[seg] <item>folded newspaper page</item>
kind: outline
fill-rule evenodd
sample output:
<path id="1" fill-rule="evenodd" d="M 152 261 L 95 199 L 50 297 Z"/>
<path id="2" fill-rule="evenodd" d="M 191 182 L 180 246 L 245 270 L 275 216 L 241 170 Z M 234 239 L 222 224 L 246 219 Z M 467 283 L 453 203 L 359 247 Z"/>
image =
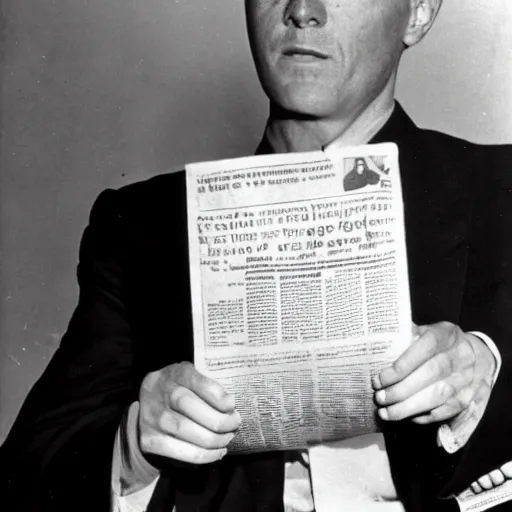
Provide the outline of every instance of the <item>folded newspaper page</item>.
<path id="1" fill-rule="evenodd" d="M 411 317 L 398 152 L 395 144 L 382 144 L 315 152 L 268 155 L 187 165 L 187 195 L 195 364 L 199 371 L 221 383 L 233 395 L 243 423 L 228 449 L 232 452 L 302 449 L 316 443 L 353 437 L 377 431 L 370 377 L 395 360 L 405 349 L 411 340 Z"/>

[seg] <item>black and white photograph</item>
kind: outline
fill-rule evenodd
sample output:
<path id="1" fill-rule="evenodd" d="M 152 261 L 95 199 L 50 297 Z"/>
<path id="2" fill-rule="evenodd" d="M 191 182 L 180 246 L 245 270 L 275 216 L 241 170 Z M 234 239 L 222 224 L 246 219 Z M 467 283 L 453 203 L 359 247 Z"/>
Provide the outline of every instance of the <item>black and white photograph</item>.
<path id="1" fill-rule="evenodd" d="M 0 0 L 0 511 L 17 512 L 512 512 L 512 27 L 512 0 Z"/>

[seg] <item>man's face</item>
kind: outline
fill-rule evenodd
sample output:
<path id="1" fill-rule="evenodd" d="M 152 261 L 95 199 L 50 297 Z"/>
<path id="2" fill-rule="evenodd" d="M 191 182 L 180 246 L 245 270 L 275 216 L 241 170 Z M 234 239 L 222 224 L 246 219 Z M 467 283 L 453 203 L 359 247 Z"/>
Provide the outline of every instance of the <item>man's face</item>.
<path id="1" fill-rule="evenodd" d="M 409 0 L 246 0 L 246 12 L 250 42 L 261 83 L 266 93 L 272 101 L 281 107 L 294 113 L 319 118 L 343 118 L 359 111 L 371 103 L 387 85 L 394 75 L 403 48 L 402 37 L 409 19 Z"/>

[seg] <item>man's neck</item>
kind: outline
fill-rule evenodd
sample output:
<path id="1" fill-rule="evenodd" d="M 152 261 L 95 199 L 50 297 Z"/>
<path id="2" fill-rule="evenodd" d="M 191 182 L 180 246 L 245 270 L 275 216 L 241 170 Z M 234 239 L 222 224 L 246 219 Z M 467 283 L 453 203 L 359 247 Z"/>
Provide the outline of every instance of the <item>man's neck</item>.
<path id="1" fill-rule="evenodd" d="M 265 131 L 265 136 L 274 153 L 279 153 L 313 151 L 323 149 L 327 146 L 332 147 L 340 147 L 352 145 L 364 144 L 371 140 L 384 125 L 391 115 L 394 107 L 393 96 L 379 98 L 360 112 L 347 119 L 298 119 L 291 116 L 275 115 L 273 107 Z"/>

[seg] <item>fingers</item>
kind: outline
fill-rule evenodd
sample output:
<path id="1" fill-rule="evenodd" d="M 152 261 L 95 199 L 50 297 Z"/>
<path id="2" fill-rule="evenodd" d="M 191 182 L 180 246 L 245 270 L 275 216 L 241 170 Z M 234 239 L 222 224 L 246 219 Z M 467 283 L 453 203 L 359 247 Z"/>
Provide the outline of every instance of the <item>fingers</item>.
<path id="1" fill-rule="evenodd" d="M 486 475 L 485 475 L 478 479 L 478 481 L 471 484 L 471 488 L 473 492 L 477 494 L 503 484 L 508 477 L 504 474 L 503 470 L 505 467 L 505 472 L 512 468 L 512 463 L 507 463 L 499 469 L 493 471 Z"/>
<path id="2" fill-rule="evenodd" d="M 377 391 L 375 395 L 377 404 L 383 406 L 393 404 L 406 399 L 417 393 L 421 390 L 435 383 L 451 376 L 452 369 L 446 354 L 442 353 L 428 360 L 418 368 L 402 380 L 384 389 Z M 454 378 L 461 381 L 460 376 Z"/>
<path id="3" fill-rule="evenodd" d="M 492 488 L 493 488 L 493 484 L 489 475 L 484 475 L 478 479 L 478 482 L 482 489 L 488 490 Z"/>
<path id="4" fill-rule="evenodd" d="M 462 374 L 457 374 L 448 379 L 439 380 L 445 373 L 441 370 L 431 370 L 429 366 L 430 360 L 418 370 L 401 382 L 389 388 L 377 391 L 375 395 L 376 404 L 380 407 L 379 414 L 383 419 L 389 419 L 395 421 L 409 417 L 417 416 L 412 420 L 416 423 L 421 424 L 444 421 L 453 417 L 462 411 L 474 397 L 476 391 L 467 385 L 469 380 Z"/>
<path id="5" fill-rule="evenodd" d="M 512 462 L 507 462 L 509 463 L 504 464 L 500 469 L 504 476 L 508 479 L 512 479 Z"/>
<path id="6" fill-rule="evenodd" d="M 392 366 L 383 370 L 373 382 L 375 388 L 386 388 L 404 379 L 422 365 L 435 355 L 438 349 L 438 343 L 437 338 L 432 330 L 428 331 L 424 331 L 417 340 L 413 342 L 411 346 L 394 362 Z"/>
<path id="7" fill-rule="evenodd" d="M 226 393 L 224 389 L 218 382 L 203 375 L 189 362 L 184 362 L 173 366 L 172 374 L 170 381 L 191 390 L 199 397 L 213 407 L 222 412 L 228 413 L 234 411 L 235 405 L 235 401 L 233 396 Z"/>
<path id="8" fill-rule="evenodd" d="M 482 492 L 482 488 L 481 487 L 478 483 L 479 482 L 474 482 L 471 484 L 471 488 L 475 494 L 478 494 Z"/>
<path id="9" fill-rule="evenodd" d="M 156 455 L 194 464 L 205 464 L 221 459 L 226 453 L 226 448 L 233 438 L 241 423 L 240 415 L 234 408 L 234 397 L 227 395 L 220 384 L 200 374 L 191 363 L 174 364 L 147 375 L 142 383 L 139 398 L 140 403 L 139 414 L 139 444 L 143 453 Z"/>
<path id="10" fill-rule="evenodd" d="M 426 424 L 444 422 L 451 419 L 462 411 L 462 408 L 460 402 L 453 400 L 431 411 L 426 414 L 419 415 L 411 419 L 413 423 L 425 425 Z"/>
<path id="11" fill-rule="evenodd" d="M 208 464 L 220 460 L 227 452 L 227 448 L 217 449 L 205 449 L 187 442 L 170 436 L 154 434 L 142 436 L 140 442 L 140 446 L 142 451 L 147 454 L 153 454 L 193 464 Z"/>
<path id="12" fill-rule="evenodd" d="M 420 326 L 416 325 L 413 321 L 411 331 L 413 341 L 415 341 L 422 333 L 425 329 L 424 326 Z"/>
<path id="13" fill-rule="evenodd" d="M 429 415 L 434 410 L 442 406 L 446 409 L 445 414 L 449 414 L 451 417 L 461 411 L 452 410 L 457 407 L 457 401 L 452 401 L 448 407 L 447 402 L 455 395 L 455 388 L 445 381 L 439 381 L 423 389 L 402 401 L 379 409 L 378 414 L 383 420 L 390 421 L 399 421 L 412 416 L 416 416 L 429 411 Z M 443 415 L 443 411 L 438 411 L 438 414 Z"/>
<path id="14" fill-rule="evenodd" d="M 212 450 L 226 448 L 227 446 L 235 436 L 235 432 L 223 433 L 217 433 L 210 430 L 182 415 L 173 411 L 165 411 L 160 417 L 158 426 L 161 432 L 165 434 L 200 447 Z"/>
<path id="15" fill-rule="evenodd" d="M 504 483 L 506 478 L 505 477 L 501 470 L 493 470 L 489 475 L 493 485 L 496 486 L 500 485 Z"/>
<path id="16" fill-rule="evenodd" d="M 475 355 L 469 338 L 455 325 L 445 322 L 428 326 L 419 326 L 412 330 L 420 336 L 395 362 L 392 366 L 383 370 L 373 382 L 375 390 L 375 402 L 380 407 L 379 414 L 382 419 L 396 421 L 411 417 L 415 423 L 422 424 L 447 420 L 452 418 L 468 407 L 475 398 L 475 394 L 484 383 L 480 376 L 475 377 Z"/>
<path id="17" fill-rule="evenodd" d="M 171 410 L 176 412 L 193 421 L 199 425 L 215 433 L 219 434 L 233 432 L 239 428 L 241 421 L 238 411 L 232 411 L 228 413 L 221 412 L 212 406 L 192 391 L 182 386 L 175 385 L 168 394 L 168 405 Z"/>

